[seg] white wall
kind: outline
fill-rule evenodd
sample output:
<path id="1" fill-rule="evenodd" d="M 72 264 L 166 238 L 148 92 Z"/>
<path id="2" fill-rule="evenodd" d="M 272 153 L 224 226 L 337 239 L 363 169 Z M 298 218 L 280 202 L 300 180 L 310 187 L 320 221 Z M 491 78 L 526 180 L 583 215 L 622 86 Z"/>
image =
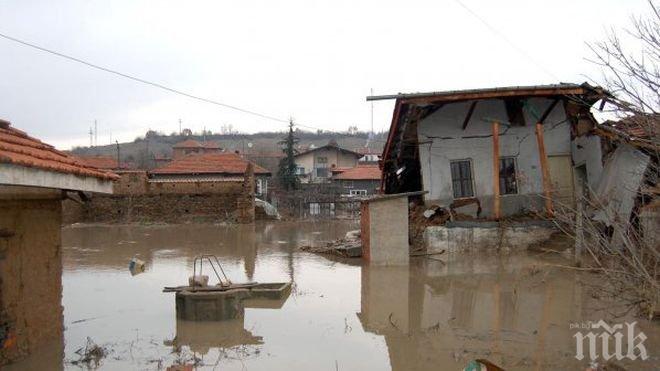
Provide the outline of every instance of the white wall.
<path id="1" fill-rule="evenodd" d="M 599 183 L 603 169 L 602 158 L 601 138 L 596 135 L 587 135 L 575 138 L 572 144 L 572 154 L 575 167 L 585 165 L 587 172 L 587 181 L 588 185 L 592 190 L 596 188 Z"/>
<path id="2" fill-rule="evenodd" d="M 446 205 L 453 200 L 450 165 L 450 160 L 471 159 L 473 173 L 475 197 L 479 198 L 486 213 L 490 206 L 489 197 L 493 196 L 493 160 L 492 121 L 496 120 L 500 122 L 500 157 L 512 156 L 516 158 L 518 174 L 521 179 L 518 183 L 518 195 L 537 194 L 542 192 L 542 178 L 535 131 L 536 117 L 541 116 L 553 100 L 543 98 L 534 98 L 529 100 L 529 109 L 525 110 L 526 127 L 506 127 L 508 120 L 503 100 L 489 100 L 479 101 L 469 122 L 466 129 L 462 131 L 462 126 L 471 102 L 461 102 L 446 105 L 419 123 L 418 128 L 418 137 L 420 144 L 420 158 L 424 190 L 430 192 L 425 196 L 427 201 L 439 202 Z M 570 154 L 570 125 L 566 120 L 563 104 L 559 103 L 554 108 L 545 121 L 544 130 L 545 147 L 547 155 Z M 507 211 L 507 197 L 516 198 L 504 195 L 502 199 L 503 214 L 516 212 L 516 210 Z M 471 136 L 486 136 L 483 138 L 464 138 Z M 529 111 L 534 112 L 536 116 L 531 115 Z M 517 203 L 524 203 L 521 199 Z"/>

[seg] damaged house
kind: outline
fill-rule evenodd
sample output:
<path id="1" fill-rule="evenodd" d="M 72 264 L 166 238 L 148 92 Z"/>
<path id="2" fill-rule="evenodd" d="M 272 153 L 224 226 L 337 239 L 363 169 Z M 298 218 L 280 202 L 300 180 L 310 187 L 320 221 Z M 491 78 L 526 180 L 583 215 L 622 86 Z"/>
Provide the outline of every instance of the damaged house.
<path id="1" fill-rule="evenodd" d="M 598 141 L 592 131 L 598 125 L 590 111 L 593 105 L 607 97 L 608 93 L 601 88 L 586 84 L 562 84 L 553 85 L 495 88 L 368 97 L 367 100 L 396 99 L 394 113 L 382 160 L 383 175 L 382 188 L 387 194 L 420 191 L 427 191 L 423 196 L 426 205 L 435 204 L 445 207 L 460 207 L 469 204 L 474 217 L 494 219 L 533 212 L 544 212 L 551 215 L 558 204 L 571 206 L 574 202 L 576 172 L 585 182 L 598 182 L 602 168 Z M 582 146 L 572 145 L 576 140 L 583 141 Z"/>

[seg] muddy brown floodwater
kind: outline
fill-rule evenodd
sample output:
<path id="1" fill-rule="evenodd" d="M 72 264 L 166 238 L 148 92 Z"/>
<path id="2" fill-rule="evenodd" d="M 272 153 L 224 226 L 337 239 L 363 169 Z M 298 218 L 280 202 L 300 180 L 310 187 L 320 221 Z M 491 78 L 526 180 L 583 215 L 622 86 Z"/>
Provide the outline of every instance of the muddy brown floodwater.
<path id="1" fill-rule="evenodd" d="M 461 370 L 471 359 L 486 358 L 508 370 L 542 370 L 583 369 L 586 363 L 575 360 L 575 325 L 603 319 L 619 323 L 632 318 L 613 318 L 611 312 L 623 311 L 612 305 L 604 305 L 592 298 L 594 275 L 552 266 L 568 262 L 558 254 L 513 253 L 496 255 L 474 254 L 411 259 L 410 267 L 370 267 L 358 261 L 349 262 L 297 251 L 297 245 L 334 239 L 359 226 L 353 222 L 336 221 L 317 223 L 275 223 L 250 226 L 200 225 L 134 226 L 74 226 L 63 229 L 63 293 L 65 345 L 60 344 L 8 369 L 80 369 L 78 349 L 85 346 L 88 337 L 108 351 L 98 367 L 107 370 L 162 369 L 177 363 L 197 364 L 197 369 L 252 370 Z M 187 283 L 194 255 L 217 254 L 232 282 L 295 282 L 292 294 L 281 307 L 246 308 L 243 319 L 211 323 L 194 323 L 176 320 L 174 294 L 161 293 L 163 287 Z M 651 359 L 626 363 L 632 370 L 660 368 L 660 325 L 637 319 L 639 328 L 649 338 L 644 342 Z M 133 276 L 128 272 L 128 261 L 135 256 L 147 262 L 145 273 Z"/>

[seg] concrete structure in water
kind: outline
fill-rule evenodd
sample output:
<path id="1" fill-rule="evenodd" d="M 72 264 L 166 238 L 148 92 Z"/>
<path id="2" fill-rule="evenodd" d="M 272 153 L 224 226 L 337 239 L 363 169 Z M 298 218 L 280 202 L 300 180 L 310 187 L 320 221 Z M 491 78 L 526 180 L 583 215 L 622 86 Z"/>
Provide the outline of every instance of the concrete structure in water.
<path id="1" fill-rule="evenodd" d="M 89 192 L 112 193 L 112 182 L 117 176 L 85 165 L 76 159 L 14 128 L 6 121 L 0 120 L 0 366 L 17 360 L 46 348 L 59 348 L 63 352 L 63 316 L 61 300 L 62 290 L 61 278 L 62 272 L 60 231 L 62 218 L 61 207 L 62 200 L 71 192 Z"/>
<path id="2" fill-rule="evenodd" d="M 213 286 L 201 288 L 188 288 L 177 291 L 175 295 L 177 318 L 181 320 L 198 321 L 218 321 L 243 318 L 245 307 L 252 308 L 281 308 L 288 298 L 291 291 L 291 283 L 263 283 L 248 287 L 223 290 L 214 290 Z"/>
<path id="3" fill-rule="evenodd" d="M 380 265 L 404 265 L 409 263 L 409 239 L 408 198 L 412 194 L 395 194 L 362 200 L 361 213 L 361 223 L 362 257 L 371 264 Z"/>

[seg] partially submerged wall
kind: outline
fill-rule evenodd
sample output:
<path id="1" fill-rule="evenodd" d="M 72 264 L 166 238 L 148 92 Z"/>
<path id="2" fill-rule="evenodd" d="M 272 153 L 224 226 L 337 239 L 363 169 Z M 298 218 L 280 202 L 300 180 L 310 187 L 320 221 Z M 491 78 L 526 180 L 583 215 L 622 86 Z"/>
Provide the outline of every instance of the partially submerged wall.
<path id="1" fill-rule="evenodd" d="M 60 237 L 61 219 L 61 203 L 58 192 L 57 198 L 47 199 L 15 200 L 0 200 L 0 365 L 16 360 L 32 353 L 38 352 L 40 348 L 63 343 L 63 309 L 61 303 L 62 288 L 61 281 L 62 270 Z"/>
<path id="2" fill-rule="evenodd" d="M 524 250 L 534 244 L 540 243 L 549 239 L 551 234 L 555 231 L 551 223 L 539 221 L 532 222 L 501 224 L 494 222 L 451 222 L 441 226 L 428 226 L 424 232 L 424 241 L 428 252 L 439 252 L 444 250 L 449 253 L 471 251 L 481 249 L 494 249 L 503 248 Z"/>
<path id="3" fill-rule="evenodd" d="M 363 258 L 372 264 L 381 265 L 393 265 L 408 264 L 409 257 L 408 222 L 408 197 L 396 197 L 385 199 L 366 201 L 362 204 L 361 234 L 363 250 Z"/>

